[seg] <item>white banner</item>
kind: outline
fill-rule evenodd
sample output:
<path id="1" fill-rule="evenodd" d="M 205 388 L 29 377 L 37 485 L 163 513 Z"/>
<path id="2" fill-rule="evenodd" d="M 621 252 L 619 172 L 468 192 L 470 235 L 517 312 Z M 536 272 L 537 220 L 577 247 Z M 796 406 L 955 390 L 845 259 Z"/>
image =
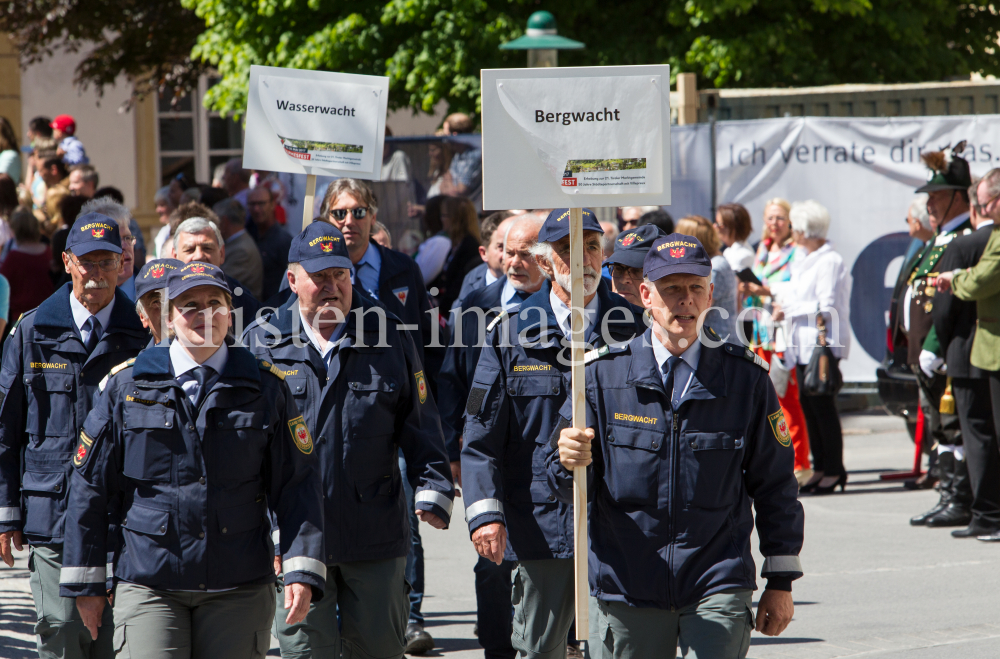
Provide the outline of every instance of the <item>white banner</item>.
<path id="1" fill-rule="evenodd" d="M 670 203 L 669 65 L 646 65 L 642 66 L 505 69 L 482 70 L 484 208 L 490 210 L 513 208 L 600 207 L 620 205 L 664 205 Z"/>
<path id="2" fill-rule="evenodd" d="M 388 91 L 388 78 L 259 66 L 251 66 L 244 151 L 244 168 L 317 175 L 348 176 L 373 180 L 380 180 Z"/>
<path id="3" fill-rule="evenodd" d="M 661 104 L 661 76 L 645 76 L 539 79 L 497 79 L 497 92 L 504 109 L 523 132 L 556 182 L 566 194 L 582 192 L 595 194 L 658 193 L 662 191 Z"/>
<path id="4" fill-rule="evenodd" d="M 865 119 L 813 117 L 721 122 L 716 127 L 717 203 L 737 202 L 746 205 L 754 222 L 754 242 L 760 235 L 764 205 L 769 198 L 782 197 L 794 202 L 813 198 L 828 208 L 832 219 L 828 238 L 844 259 L 854 278 L 851 300 L 852 343 L 849 358 L 842 365 L 844 380 L 856 382 L 875 381 L 875 368 L 885 354 L 887 312 L 893 286 L 909 241 L 904 220 L 915 189 L 927 181 L 929 171 L 920 160 L 920 152 L 937 151 L 968 139 L 963 157 L 969 160 L 973 176 L 980 176 L 1000 162 L 1000 117 L 993 115 Z"/>

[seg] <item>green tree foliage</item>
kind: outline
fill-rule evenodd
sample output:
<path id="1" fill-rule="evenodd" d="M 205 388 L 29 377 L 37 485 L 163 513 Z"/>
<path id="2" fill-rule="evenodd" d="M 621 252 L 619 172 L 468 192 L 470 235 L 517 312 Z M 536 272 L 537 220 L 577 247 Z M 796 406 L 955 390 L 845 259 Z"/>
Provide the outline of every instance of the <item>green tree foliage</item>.
<path id="1" fill-rule="evenodd" d="M 191 11 L 182 7 L 179 0 L 8 0 L 0 5 L 0 31 L 11 35 L 24 66 L 40 61 L 57 50 L 86 53 L 75 72 L 75 82 L 83 88 L 93 85 L 100 94 L 122 74 L 133 83 L 135 96 L 161 89 L 178 92 L 191 89 L 205 70 L 205 63 L 191 60 L 191 51 L 206 25 Z"/>
<path id="2" fill-rule="evenodd" d="M 673 0 L 662 2 L 612 2 L 593 0 L 551 0 L 545 3 L 522 0 L 392 0 L 388 2 L 297 0 L 180 0 L 205 20 L 207 26 L 193 53 L 219 69 L 224 83 L 212 89 L 208 101 L 215 109 L 240 114 L 245 106 L 249 65 L 256 64 L 389 75 L 392 105 L 429 111 L 443 98 L 453 110 L 478 111 L 480 68 L 524 66 L 524 51 L 498 51 L 498 45 L 521 35 L 529 14 L 542 7 L 554 13 L 559 23 L 560 33 L 588 44 L 586 50 L 560 52 L 560 65 L 672 64 L 672 70 L 697 72 L 701 87 L 741 87 L 800 86 L 841 83 L 881 83 L 937 80 L 977 73 L 1000 73 L 997 46 L 1000 22 L 996 9 L 948 0 Z"/>

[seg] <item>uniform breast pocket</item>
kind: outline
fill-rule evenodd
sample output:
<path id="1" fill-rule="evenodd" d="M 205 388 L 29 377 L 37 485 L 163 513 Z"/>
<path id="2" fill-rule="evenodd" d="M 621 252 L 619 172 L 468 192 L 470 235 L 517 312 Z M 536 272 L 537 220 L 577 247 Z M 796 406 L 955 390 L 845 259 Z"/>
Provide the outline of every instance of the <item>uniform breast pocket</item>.
<path id="1" fill-rule="evenodd" d="M 682 494 L 686 503 L 692 506 L 705 509 L 720 509 L 733 504 L 740 490 L 742 479 L 742 460 L 744 440 L 742 432 L 724 432 L 686 432 L 681 437 L 681 474 L 683 486 Z"/>
<path id="2" fill-rule="evenodd" d="M 523 438 L 540 443 L 548 443 L 550 439 L 548 430 L 557 424 L 560 401 L 556 404 L 556 397 L 563 394 L 564 381 L 560 374 L 553 375 L 529 375 L 509 377 L 506 384 L 508 393 L 521 419 Z"/>
<path id="3" fill-rule="evenodd" d="M 345 401 L 345 411 L 353 434 L 368 437 L 391 434 L 393 432 L 400 387 L 394 380 L 374 374 L 371 374 L 364 379 L 351 380 L 347 384 L 348 390 Z M 414 381 L 413 386 L 417 386 Z"/>
<path id="4" fill-rule="evenodd" d="M 607 429 L 606 440 L 602 446 L 606 449 L 604 481 L 612 498 L 619 503 L 645 505 L 655 505 L 658 499 L 661 461 L 661 451 L 664 439 L 663 434 L 652 430 L 610 425 Z"/>
<path id="5" fill-rule="evenodd" d="M 301 376 L 286 376 L 285 381 L 292 395 L 295 399 L 300 411 L 303 409 L 302 403 L 306 400 L 309 390 L 308 378 Z"/>
<path id="6" fill-rule="evenodd" d="M 165 406 L 126 405 L 123 416 L 127 434 L 125 442 L 123 472 L 125 476 L 135 480 L 166 482 L 171 479 L 174 452 L 183 450 L 183 442 L 177 429 L 174 410 Z"/>
<path id="7" fill-rule="evenodd" d="M 221 476 L 227 479 L 244 481 L 254 478 L 260 473 L 267 442 L 267 429 L 269 425 L 269 414 L 264 410 L 233 410 L 215 410 L 213 414 L 214 428 L 212 433 L 206 433 L 211 439 L 205 438 L 213 444 L 211 452 L 213 456 L 212 467 L 222 471 L 215 476 Z"/>
<path id="8" fill-rule="evenodd" d="M 50 436 L 60 436 L 64 437 L 75 436 L 76 430 L 74 416 L 75 388 L 75 376 L 71 373 L 44 372 L 26 374 L 23 379 L 27 391 L 29 410 L 26 420 L 26 429 L 30 435 L 39 437 Z"/>

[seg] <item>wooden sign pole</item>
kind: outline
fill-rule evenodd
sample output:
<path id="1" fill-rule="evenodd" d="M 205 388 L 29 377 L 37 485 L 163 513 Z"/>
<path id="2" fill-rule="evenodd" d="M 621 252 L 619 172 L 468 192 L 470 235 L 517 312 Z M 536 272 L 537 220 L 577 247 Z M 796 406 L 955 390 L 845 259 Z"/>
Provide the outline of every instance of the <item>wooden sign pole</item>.
<path id="1" fill-rule="evenodd" d="M 303 213 L 302 228 L 303 230 L 313 221 L 314 204 L 316 188 L 316 176 L 312 174 L 307 174 L 306 189 L 303 205 Z"/>
<path id="2" fill-rule="evenodd" d="M 570 234 L 571 314 L 572 341 L 571 348 L 571 374 L 572 426 L 576 429 L 586 429 L 584 348 L 585 342 L 583 247 L 582 208 L 571 208 L 569 223 Z M 574 473 L 574 550 L 576 640 L 586 641 L 588 636 L 588 610 L 589 590 L 588 567 L 587 473 L 586 468 L 575 468 Z"/>

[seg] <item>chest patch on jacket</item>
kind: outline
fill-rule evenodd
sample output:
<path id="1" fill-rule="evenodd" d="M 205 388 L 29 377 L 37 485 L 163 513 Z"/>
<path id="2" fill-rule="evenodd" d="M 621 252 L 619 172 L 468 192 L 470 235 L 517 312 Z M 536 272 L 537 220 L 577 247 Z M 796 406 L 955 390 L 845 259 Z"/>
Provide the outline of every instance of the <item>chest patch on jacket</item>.
<path id="1" fill-rule="evenodd" d="M 419 402 L 423 404 L 427 401 L 427 385 L 423 370 L 419 371 L 414 374 L 417 386 Z"/>
<path id="2" fill-rule="evenodd" d="M 304 454 L 311 454 L 313 450 L 313 442 L 302 415 L 288 421 L 288 425 L 294 442 L 297 448 Z"/>
<path id="3" fill-rule="evenodd" d="M 777 440 L 781 445 L 787 447 L 791 446 L 791 439 L 787 423 L 782 410 L 781 409 L 768 416 L 768 421 Z"/>

